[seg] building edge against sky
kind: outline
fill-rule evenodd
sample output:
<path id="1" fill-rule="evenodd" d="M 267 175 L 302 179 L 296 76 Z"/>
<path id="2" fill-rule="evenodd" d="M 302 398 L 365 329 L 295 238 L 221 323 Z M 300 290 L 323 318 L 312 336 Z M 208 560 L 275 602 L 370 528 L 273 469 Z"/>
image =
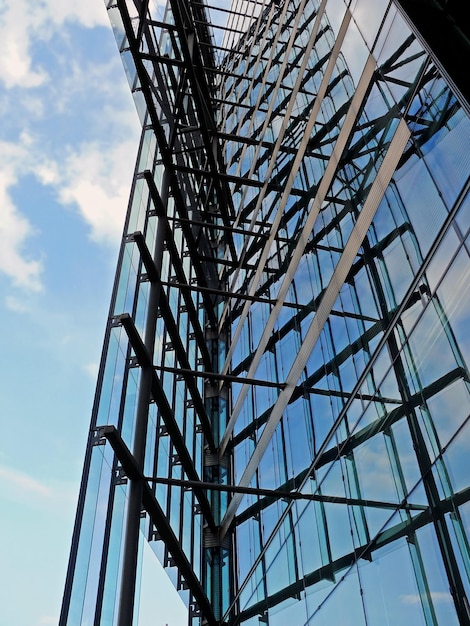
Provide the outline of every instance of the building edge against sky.
<path id="1" fill-rule="evenodd" d="M 143 128 L 100 369 L 60 624 L 141 624 L 138 613 L 144 541 L 164 565 L 188 607 L 189 625 L 345 624 L 470 624 L 470 488 L 468 471 L 470 399 L 468 363 L 470 182 L 468 80 L 456 67 L 455 58 L 468 58 L 467 26 L 456 3 L 425 2 L 417 14 L 414 2 L 379 0 L 241 0 L 214 2 L 109 1 L 108 10 Z M 442 47 L 436 23 L 447 41 Z"/>

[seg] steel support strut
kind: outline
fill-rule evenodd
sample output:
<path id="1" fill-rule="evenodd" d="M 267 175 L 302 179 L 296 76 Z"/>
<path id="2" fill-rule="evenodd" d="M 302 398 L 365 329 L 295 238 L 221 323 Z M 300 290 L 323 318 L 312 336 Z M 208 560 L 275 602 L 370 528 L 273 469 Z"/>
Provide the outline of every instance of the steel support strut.
<path id="1" fill-rule="evenodd" d="M 131 626 L 133 619 L 135 595 L 136 573 L 139 549 L 140 513 L 142 508 L 143 482 L 139 479 L 130 480 L 128 495 L 123 552 L 123 564 L 122 568 L 118 615 L 118 626 Z M 151 396 L 154 372 L 151 361 L 140 363 L 141 373 L 134 428 L 133 455 L 139 472 L 143 472 L 147 434 L 149 405 Z M 156 324 L 160 293 L 159 284 L 151 283 L 149 295 L 145 333 L 143 344 L 148 354 L 152 354 L 156 333 Z M 153 255 L 156 270 L 160 272 L 163 250 L 163 228 L 158 224 Z M 168 189 L 168 180 L 165 176 L 163 182 L 164 196 Z"/>

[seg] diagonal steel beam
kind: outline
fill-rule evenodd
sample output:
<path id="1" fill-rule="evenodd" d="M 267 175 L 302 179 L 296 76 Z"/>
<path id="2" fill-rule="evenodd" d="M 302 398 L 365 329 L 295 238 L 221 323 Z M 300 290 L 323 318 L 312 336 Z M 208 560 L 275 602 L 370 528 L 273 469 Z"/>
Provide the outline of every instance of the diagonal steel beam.
<path id="1" fill-rule="evenodd" d="M 181 543 L 174 533 L 165 514 L 139 468 L 132 454 L 114 426 L 109 425 L 99 428 L 98 436 L 105 437 L 110 444 L 127 477 L 132 481 L 142 482 L 142 505 L 149 515 L 152 522 L 157 529 L 161 538 L 167 547 L 180 571 L 192 594 L 198 604 L 210 626 L 220 626 L 214 615 L 211 605 L 196 574 L 181 547 Z"/>
<path id="2" fill-rule="evenodd" d="M 273 308 L 267 321 L 254 356 L 247 373 L 247 377 L 253 378 L 263 355 L 291 284 L 303 254 L 323 202 L 330 187 L 339 162 L 355 123 L 359 111 L 372 79 L 375 68 L 375 62 L 372 56 L 369 56 L 355 94 L 322 179 L 312 204 L 307 218 L 276 298 L 277 302 Z M 241 389 L 220 444 L 220 452 L 222 455 L 226 448 L 248 392 L 249 388 L 246 384 Z M 332 53 L 333 62 L 329 64 L 329 74 L 332 72 L 336 59 Z M 242 314 L 235 336 L 242 325 L 244 318 Z M 344 20 L 343 38 L 349 21 Z M 309 138 L 311 129 L 309 123 L 305 135 Z M 248 310 L 249 302 L 244 307 Z M 343 39 L 339 38 L 340 45 Z"/>
<path id="3" fill-rule="evenodd" d="M 121 324 L 124 328 L 128 336 L 131 345 L 135 353 L 140 364 L 152 370 L 151 383 L 151 393 L 161 413 L 161 415 L 181 462 L 183 469 L 191 480 L 199 481 L 200 478 L 194 466 L 193 460 L 191 455 L 187 449 L 184 438 L 179 428 L 172 409 L 164 392 L 162 384 L 153 367 L 147 350 L 129 314 L 122 314 L 114 318 L 116 324 Z M 215 523 L 210 504 L 203 489 L 196 488 L 195 491 L 196 496 L 201 506 L 201 510 L 209 526 L 214 530 L 215 528 Z"/>
<path id="4" fill-rule="evenodd" d="M 287 405 L 296 387 L 297 383 L 342 287 L 391 179 L 409 138 L 410 132 L 404 120 L 400 120 L 392 140 L 362 209 L 332 276 L 329 284 L 325 291 L 323 298 L 306 334 L 303 342 L 286 379 L 286 387 L 281 391 L 255 449 L 240 480 L 240 486 L 248 486 L 254 475 Z M 225 535 L 232 523 L 243 495 L 236 494 L 231 501 L 221 524 L 221 535 Z"/>

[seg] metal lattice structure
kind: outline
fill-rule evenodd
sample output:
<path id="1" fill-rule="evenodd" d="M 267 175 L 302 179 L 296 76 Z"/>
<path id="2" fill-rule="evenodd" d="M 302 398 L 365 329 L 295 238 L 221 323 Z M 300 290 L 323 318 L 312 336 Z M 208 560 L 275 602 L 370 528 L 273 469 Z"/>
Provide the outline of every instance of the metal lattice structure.
<path id="1" fill-rule="evenodd" d="M 470 407 L 468 323 L 469 124 L 464 84 L 441 74 L 444 63 L 424 36 L 424 49 L 393 1 L 296 0 L 169 1 L 165 9 L 155 0 L 112 0 L 108 10 L 143 127 L 102 358 L 60 625 L 136 624 L 143 540 L 148 542 L 164 566 L 174 569 L 191 625 L 282 624 L 458 624 L 468 624 L 470 484 L 466 467 Z"/>

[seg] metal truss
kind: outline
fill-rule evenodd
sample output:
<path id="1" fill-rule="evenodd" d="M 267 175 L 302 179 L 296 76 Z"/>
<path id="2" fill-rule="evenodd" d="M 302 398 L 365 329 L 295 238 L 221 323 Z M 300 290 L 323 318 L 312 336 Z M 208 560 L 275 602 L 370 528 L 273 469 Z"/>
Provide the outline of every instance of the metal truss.
<path id="1" fill-rule="evenodd" d="M 371 560 L 382 547 L 405 537 L 412 544 L 420 527 L 434 526 L 457 615 L 467 620 L 464 586 L 444 517 L 451 512 L 462 529 L 457 507 L 469 500 L 469 489 L 441 495 L 434 472 L 445 474 L 444 449 L 432 460 L 418 425 L 417 410 L 456 381 L 470 382 L 463 358 L 446 374 L 414 391 L 405 374 L 406 349 L 399 345 L 403 314 L 425 298 L 440 310 L 439 297 L 427 287 L 425 270 L 454 220 L 467 189 L 462 191 L 427 253 L 422 254 L 410 220 L 397 224 L 384 235 L 376 235 L 374 221 L 392 186 L 394 171 L 420 156 L 428 143 L 451 124 L 462 108 L 431 60 L 411 34 L 380 64 L 368 53 L 356 85 L 341 51 L 354 15 L 346 8 L 335 38 L 327 16 L 327 2 L 242 0 L 217 5 L 196 0 L 170 0 L 165 11 L 149 0 L 110 0 L 108 7 L 144 129 L 106 336 L 60 624 L 72 626 L 70 604 L 82 591 L 75 581 L 81 560 L 80 538 L 87 512 L 87 493 L 96 457 L 111 468 L 109 478 L 100 478 L 105 510 L 96 542 L 102 541 L 91 623 L 99 624 L 106 606 L 106 584 L 116 528 L 117 488 L 125 490 L 126 505 L 119 546 L 122 562 L 116 585 L 115 624 L 130 626 L 134 615 L 140 533 L 162 554 L 164 564 L 178 568 L 178 589 L 188 591 L 191 623 L 238 625 L 256 616 L 267 622 L 267 611 L 322 581 L 336 582 L 362 560 Z M 400 469 L 396 469 L 397 500 L 363 498 L 355 467 L 356 450 L 379 433 L 386 437 L 390 451 L 395 445 L 393 425 L 407 422 L 423 482 L 423 501 L 409 502 Z M 315 445 L 308 463 L 293 475 L 281 468 L 276 489 L 263 487 L 260 464 L 276 435 L 285 443 L 285 415 L 301 398 L 328 397 L 340 407 L 326 435 Z M 294 554 L 298 504 L 319 507 L 325 546 L 322 566 L 302 575 L 294 557 L 295 580 L 273 594 L 266 584 L 267 553 L 280 528 L 286 523 Z M 384 251 L 406 237 L 413 243 L 420 266 L 404 296 L 390 305 L 386 292 L 388 277 L 382 268 Z M 324 506 L 345 507 L 360 528 L 357 546 L 339 558 L 332 557 Z M 361 330 L 344 348 L 334 349 L 313 369 L 310 359 L 335 320 L 355 323 Z M 249 522 L 259 534 L 257 556 L 242 580 L 237 573 L 237 532 Z M 372 310 L 340 306 L 341 290 L 366 273 L 375 298 Z M 302 293 L 298 273 L 307 257 L 315 264 L 323 253 L 333 260 L 330 275 L 321 276 L 307 295 Z M 318 476 L 334 464 L 348 463 L 349 493 L 331 494 Z M 115 417 L 102 416 L 111 353 L 123 364 L 119 392 L 113 377 Z M 387 396 L 375 379 L 374 364 L 384 349 L 388 355 L 398 392 Z M 365 425 L 348 423 L 348 411 L 357 399 L 378 409 L 376 418 Z M 281 372 L 277 358 L 285 339 L 296 333 L 300 341 L 287 371 Z M 361 354 L 366 357 L 353 388 L 342 388 L 341 369 Z M 262 599 L 243 607 L 240 600 L 259 570 Z M 246 420 L 246 406 L 261 389 L 268 396 L 264 407 Z M 262 531 L 262 515 L 281 502 L 278 520 L 265 536 Z M 385 512 L 388 517 L 378 532 L 369 533 L 367 511 Z M 423 590 L 427 583 L 418 548 L 411 548 Z M 254 342 L 251 320 L 261 308 L 266 316 Z M 373 92 L 385 103 L 379 112 L 367 105 Z M 270 375 L 261 367 L 269 355 L 274 355 Z M 243 468 L 235 465 L 245 447 L 248 451 Z M 427 599 L 428 624 L 433 626 L 432 607 Z"/>

